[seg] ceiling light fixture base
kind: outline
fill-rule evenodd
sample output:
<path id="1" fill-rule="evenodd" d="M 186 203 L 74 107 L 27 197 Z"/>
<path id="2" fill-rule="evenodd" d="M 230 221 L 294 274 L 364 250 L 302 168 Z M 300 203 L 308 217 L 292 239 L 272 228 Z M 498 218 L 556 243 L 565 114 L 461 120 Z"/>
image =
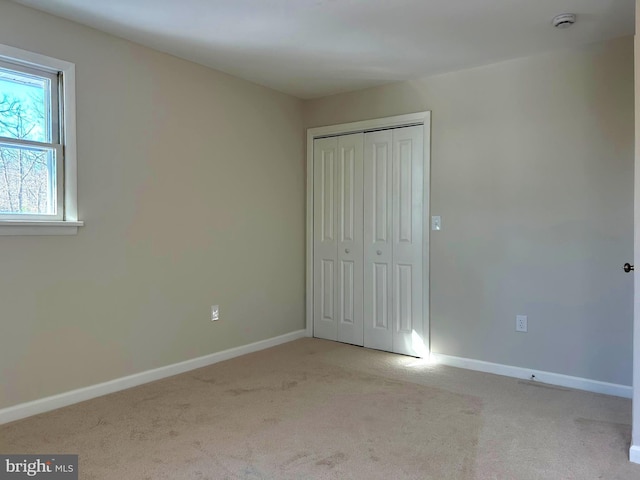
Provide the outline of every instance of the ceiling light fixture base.
<path id="1" fill-rule="evenodd" d="M 555 16 L 552 21 L 554 27 L 561 28 L 568 28 L 576 22 L 576 15 L 571 13 L 566 13 Z"/>

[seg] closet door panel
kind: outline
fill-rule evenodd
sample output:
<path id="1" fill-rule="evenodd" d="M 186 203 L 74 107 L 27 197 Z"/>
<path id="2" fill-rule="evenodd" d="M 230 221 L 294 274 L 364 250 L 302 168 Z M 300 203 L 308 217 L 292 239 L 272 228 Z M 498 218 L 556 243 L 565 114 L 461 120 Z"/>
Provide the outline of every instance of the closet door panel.
<path id="1" fill-rule="evenodd" d="M 337 176 L 337 255 L 339 270 L 337 277 L 337 299 L 338 341 L 363 346 L 363 147 L 364 134 L 360 133 L 338 137 Z"/>
<path id="2" fill-rule="evenodd" d="M 336 299 L 337 291 L 337 285 L 336 278 L 338 274 L 337 241 L 338 237 L 336 215 L 337 186 L 336 182 L 337 176 L 338 138 L 318 139 L 314 141 L 314 203 L 313 207 L 314 217 L 314 256 L 313 300 L 314 320 L 314 337 L 334 340 L 338 340 L 337 303 Z"/>
<path id="3" fill-rule="evenodd" d="M 423 278 L 424 167 L 423 126 L 415 126 L 314 140 L 314 191 L 313 195 L 314 259 L 313 292 L 314 336 L 399 353 L 418 356 L 425 353 L 423 325 L 423 290 L 428 286 Z"/>
<path id="4" fill-rule="evenodd" d="M 423 337 L 423 278 L 422 274 L 423 244 L 423 137 L 421 126 L 393 129 L 392 220 L 392 239 L 393 261 L 392 296 L 393 352 L 411 355 L 418 355 L 422 352 L 421 344 Z"/>
<path id="5" fill-rule="evenodd" d="M 365 133 L 364 138 L 364 340 L 364 346 L 383 350 L 392 351 L 391 295 L 392 279 L 392 174 L 393 161 L 392 154 L 393 135 L 391 130 Z"/>

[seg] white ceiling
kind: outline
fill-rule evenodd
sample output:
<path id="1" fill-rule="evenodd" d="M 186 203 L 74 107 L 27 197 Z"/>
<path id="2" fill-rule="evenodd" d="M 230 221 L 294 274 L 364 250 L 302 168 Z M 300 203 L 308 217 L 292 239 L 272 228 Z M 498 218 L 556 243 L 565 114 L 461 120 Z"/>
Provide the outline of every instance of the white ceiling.
<path id="1" fill-rule="evenodd" d="M 311 98 L 480 65 L 557 49 L 572 47 L 634 33 L 635 0 L 13 0 L 20 3 L 67 18 L 154 48 L 302 98 Z M 578 21 L 573 27 L 563 30 L 551 26 L 553 15 L 566 12 L 577 13 Z"/>

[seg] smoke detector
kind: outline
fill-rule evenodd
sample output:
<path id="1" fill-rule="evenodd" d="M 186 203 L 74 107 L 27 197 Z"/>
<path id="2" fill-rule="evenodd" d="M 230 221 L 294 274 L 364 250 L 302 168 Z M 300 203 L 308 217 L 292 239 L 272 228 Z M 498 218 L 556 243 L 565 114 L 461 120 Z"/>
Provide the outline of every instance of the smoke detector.
<path id="1" fill-rule="evenodd" d="M 565 14 L 561 14 L 554 17 L 552 21 L 554 27 L 561 28 L 568 28 L 576 22 L 576 14 L 566 13 Z"/>

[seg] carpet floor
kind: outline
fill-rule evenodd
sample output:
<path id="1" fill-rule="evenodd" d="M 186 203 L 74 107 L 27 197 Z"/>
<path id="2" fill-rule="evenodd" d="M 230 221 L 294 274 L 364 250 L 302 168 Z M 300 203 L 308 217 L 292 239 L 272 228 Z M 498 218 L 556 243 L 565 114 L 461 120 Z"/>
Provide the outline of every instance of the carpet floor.
<path id="1" fill-rule="evenodd" d="M 0 453 L 79 454 L 80 479 L 154 480 L 165 479 L 461 479 L 640 479 L 640 466 L 629 463 L 627 458 L 631 431 L 631 400 L 426 363 L 417 359 L 316 339 L 304 339 L 30 418 L 0 426 Z"/>

